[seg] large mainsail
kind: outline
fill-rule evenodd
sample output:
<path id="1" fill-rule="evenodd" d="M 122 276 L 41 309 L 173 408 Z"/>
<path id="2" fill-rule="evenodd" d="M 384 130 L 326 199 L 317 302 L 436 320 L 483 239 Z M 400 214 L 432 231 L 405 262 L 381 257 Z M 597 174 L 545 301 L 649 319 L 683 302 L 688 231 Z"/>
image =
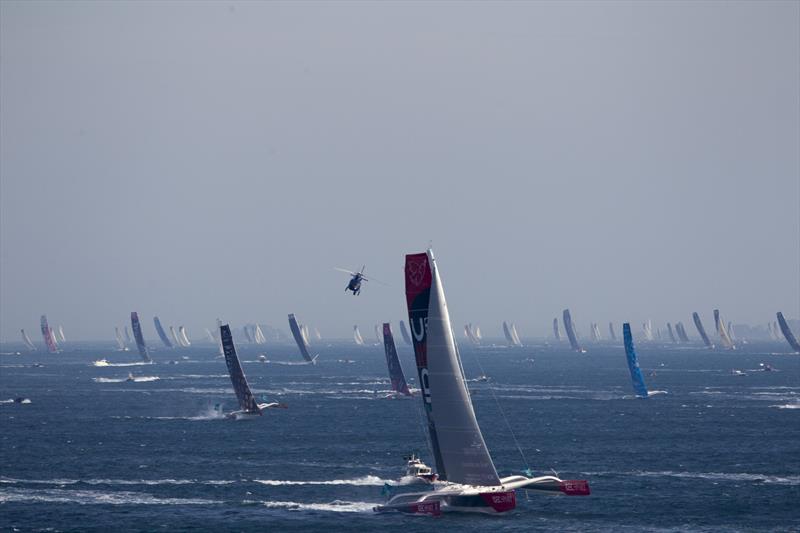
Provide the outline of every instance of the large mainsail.
<path id="1" fill-rule="evenodd" d="M 409 345 L 413 344 L 410 336 L 406 326 L 403 320 L 400 320 L 399 324 L 400 328 L 401 334 L 405 343 Z"/>
<path id="2" fill-rule="evenodd" d="M 693 320 L 696 327 L 705 345 L 710 348 L 713 348 L 713 344 L 710 341 L 707 335 L 700 318 L 698 313 L 694 311 L 693 316 Z"/>
<path id="3" fill-rule="evenodd" d="M 714 309 L 713 311 L 715 322 L 715 326 L 723 346 L 727 349 L 735 349 L 735 346 L 727 331 L 727 329 L 724 321 L 721 319 L 719 309 Z"/>
<path id="4" fill-rule="evenodd" d="M 53 332 L 51 328 L 49 327 L 46 315 L 42 315 L 40 321 L 42 334 L 49 353 L 58 353 L 58 346 Z"/>
<path id="5" fill-rule="evenodd" d="M 389 323 L 383 323 L 383 340 L 385 349 L 385 353 L 393 391 L 405 395 L 411 395 L 397 353 L 390 325 Z"/>
<path id="6" fill-rule="evenodd" d="M 501 483 L 477 423 L 466 384 L 457 347 L 455 343 L 441 281 L 432 251 L 425 253 L 407 255 L 405 266 L 406 295 L 423 403 L 427 415 L 429 433 L 440 480 L 469 485 L 495 486 Z"/>
<path id="7" fill-rule="evenodd" d="M 164 345 L 168 348 L 172 348 L 173 346 L 161 324 L 159 317 L 154 316 L 154 325 L 159 336 Z"/>
<path id="8" fill-rule="evenodd" d="M 583 351 L 581 347 L 578 343 L 577 338 L 569 309 L 565 309 L 563 312 L 563 318 L 564 328 L 568 337 L 572 349 L 579 352 Z"/>
<path id="9" fill-rule="evenodd" d="M 252 393 L 245 376 L 235 349 L 229 325 L 221 325 L 220 333 L 226 364 L 228 368 L 232 384 L 238 400 L 241 410 L 247 413 L 262 413 Z"/>
<path id="10" fill-rule="evenodd" d="M 648 393 L 638 361 L 635 351 L 630 327 L 630 323 L 623 323 L 623 333 L 626 356 L 634 390 L 637 396 L 644 398 L 648 398 Z"/>
<path id="11" fill-rule="evenodd" d="M 790 345 L 795 351 L 800 352 L 800 344 L 795 337 L 781 311 L 776 314 L 779 327 L 785 338 Z"/>
<path id="12" fill-rule="evenodd" d="M 510 331 L 513 342 L 514 340 L 514 345 L 518 347 L 522 346 L 516 327 L 514 323 L 510 323 Z"/>
<path id="13" fill-rule="evenodd" d="M 36 349 L 35 345 L 33 343 L 30 338 L 27 334 L 24 329 L 20 330 L 23 341 L 27 348 L 31 351 L 35 351 Z"/>
<path id="14" fill-rule="evenodd" d="M 302 333 L 294 314 L 289 314 L 288 318 L 291 331 L 303 358 L 309 362 L 313 362 L 315 360 L 309 354 L 307 342 Z"/>
<path id="15" fill-rule="evenodd" d="M 131 325 L 138 350 L 142 359 L 146 362 L 151 362 L 148 350 L 144 340 L 140 323 L 137 312 L 131 312 Z"/>

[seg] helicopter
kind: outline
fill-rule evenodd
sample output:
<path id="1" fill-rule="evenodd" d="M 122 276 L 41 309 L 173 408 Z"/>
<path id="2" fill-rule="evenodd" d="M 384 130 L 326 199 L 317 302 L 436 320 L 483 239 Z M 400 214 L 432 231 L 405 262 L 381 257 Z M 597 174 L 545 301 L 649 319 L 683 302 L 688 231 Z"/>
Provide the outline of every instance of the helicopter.
<path id="1" fill-rule="evenodd" d="M 346 269 L 338 268 L 334 269 L 340 271 L 350 274 L 351 278 L 346 287 L 344 292 L 351 291 L 354 296 L 360 294 L 361 289 L 361 285 L 363 281 L 370 281 L 370 278 L 364 277 L 365 264 L 360 271 L 356 272 L 351 271 Z"/>

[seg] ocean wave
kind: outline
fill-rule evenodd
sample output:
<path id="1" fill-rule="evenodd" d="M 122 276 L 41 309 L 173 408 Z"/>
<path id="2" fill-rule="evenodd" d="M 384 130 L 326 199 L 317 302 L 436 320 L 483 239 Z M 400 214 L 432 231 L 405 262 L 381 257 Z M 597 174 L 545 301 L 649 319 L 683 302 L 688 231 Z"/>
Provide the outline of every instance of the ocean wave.
<path id="1" fill-rule="evenodd" d="M 144 362 L 142 361 L 138 362 L 124 363 L 111 363 L 104 359 L 103 359 L 92 362 L 92 366 L 99 367 L 128 367 L 148 365 L 152 365 L 152 362 Z"/>
<path id="2" fill-rule="evenodd" d="M 792 404 L 772 405 L 770 407 L 782 409 L 800 409 L 800 403 L 790 403 Z"/>
<path id="3" fill-rule="evenodd" d="M 0 477 L 0 484 L 29 485 L 54 485 L 59 486 L 83 484 L 90 485 L 115 485 L 128 486 L 143 485 L 147 486 L 170 485 L 189 485 L 193 484 L 208 485 L 226 485 L 239 482 L 235 480 L 208 480 L 186 479 L 154 479 L 150 480 L 144 479 L 88 479 L 84 480 L 76 479 L 62 479 L 58 478 L 41 480 L 37 479 L 30 479 L 30 480 L 6 477 Z"/>
<path id="4" fill-rule="evenodd" d="M 606 471 L 608 472 L 584 472 L 585 475 L 606 475 L 628 477 L 626 476 L 647 477 L 667 477 L 691 479 L 701 479 L 713 481 L 749 482 L 782 485 L 800 485 L 800 475 L 774 475 L 747 473 L 692 472 L 654 471 L 615 472 Z"/>
<path id="5" fill-rule="evenodd" d="M 272 501 L 258 502 L 268 508 L 275 509 L 284 509 L 292 511 L 318 511 L 333 512 L 356 513 L 371 513 L 376 504 L 367 502 L 353 502 L 347 501 L 335 500 L 328 503 L 307 503 L 288 501 Z"/>
<path id="6" fill-rule="evenodd" d="M 149 494 L 129 491 L 107 492 L 88 490 L 51 489 L 26 489 L 11 488 L 0 490 L 0 503 L 19 502 L 68 503 L 83 505 L 202 505 L 221 504 L 221 501 L 195 498 L 159 498 Z"/>
<path id="7" fill-rule="evenodd" d="M 125 378 L 110 378 L 96 377 L 92 380 L 99 383 L 111 383 L 136 382 L 150 382 L 160 380 L 159 376 L 140 376 L 138 377 L 134 377 L 132 380 L 127 377 Z"/>
<path id="8" fill-rule="evenodd" d="M 376 476 L 369 475 L 358 478 L 350 479 L 311 481 L 277 480 L 270 480 L 254 479 L 253 481 L 260 484 L 272 486 L 303 485 L 344 485 L 367 486 L 382 486 L 391 480 L 385 480 Z"/>

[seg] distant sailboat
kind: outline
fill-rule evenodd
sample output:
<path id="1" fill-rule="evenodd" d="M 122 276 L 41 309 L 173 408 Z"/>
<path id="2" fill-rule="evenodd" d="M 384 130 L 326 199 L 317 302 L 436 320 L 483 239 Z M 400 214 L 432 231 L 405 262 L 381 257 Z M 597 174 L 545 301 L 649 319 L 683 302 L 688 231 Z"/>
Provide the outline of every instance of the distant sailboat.
<path id="1" fill-rule="evenodd" d="M 309 354 L 309 345 L 304 337 L 294 314 L 289 314 L 288 317 L 291 331 L 302 356 L 306 362 L 315 364 L 318 354 L 313 357 Z"/>
<path id="2" fill-rule="evenodd" d="M 554 318 L 552 324 L 554 337 L 556 341 L 560 341 L 561 337 L 559 329 L 558 318 L 556 318 L 558 317 Z"/>
<path id="3" fill-rule="evenodd" d="M 612 341 L 616 341 L 617 339 L 615 333 L 613 322 L 609 322 L 609 330 L 610 338 Z"/>
<path id="4" fill-rule="evenodd" d="M 673 331 L 673 329 L 671 323 L 667 323 L 667 328 L 668 334 L 672 343 L 674 344 L 678 342 Z"/>
<path id="5" fill-rule="evenodd" d="M 262 345 L 266 343 L 266 339 L 261 328 L 260 329 L 260 325 L 256 324 L 255 326 L 254 337 L 256 344 Z"/>
<path id="6" fill-rule="evenodd" d="M 209 342 L 214 343 L 216 342 L 216 340 L 213 334 L 208 328 L 204 328 L 204 330 L 209 341 Z"/>
<path id="7" fill-rule="evenodd" d="M 400 320 L 399 324 L 400 328 L 401 336 L 402 336 L 405 343 L 409 345 L 412 345 L 412 341 L 407 328 L 403 320 Z"/>
<path id="8" fill-rule="evenodd" d="M 377 343 L 379 344 L 383 343 L 383 337 L 381 333 L 381 331 L 378 325 L 376 323 L 374 326 L 374 331 Z"/>
<path id="9" fill-rule="evenodd" d="M 229 325 L 223 325 L 220 329 L 220 336 L 223 348 L 226 363 L 234 390 L 239 404 L 240 410 L 225 415 L 230 418 L 241 418 L 247 416 L 262 415 L 262 410 L 271 407 L 286 407 L 277 403 L 257 403 L 248 383 L 237 355 Z"/>
<path id="10" fill-rule="evenodd" d="M 57 329 L 58 334 L 58 338 L 60 342 L 65 342 L 66 339 L 65 338 L 63 327 L 62 325 L 59 325 Z"/>
<path id="11" fill-rule="evenodd" d="M 715 325 L 718 335 L 720 338 L 722 346 L 727 349 L 734 350 L 735 346 L 727 331 L 727 329 L 724 320 L 721 319 L 719 309 L 714 309 L 713 313 L 715 321 Z"/>
<path id="12" fill-rule="evenodd" d="M 46 315 L 42 315 L 40 320 L 41 326 L 41 332 L 49 353 L 56 353 L 59 351 L 55 336 L 51 328 L 49 327 Z"/>
<path id="13" fill-rule="evenodd" d="M 650 341 L 654 341 L 654 335 L 652 327 L 652 322 L 653 321 L 649 320 L 641 325 L 642 327 L 645 338 L 645 340 Z"/>
<path id="14" fill-rule="evenodd" d="M 144 340 L 140 323 L 137 312 L 131 312 L 131 326 L 139 353 L 144 362 L 151 362 L 148 350 Z"/>
<path id="15" fill-rule="evenodd" d="M 699 315 L 696 311 L 693 314 L 693 320 L 696 327 L 706 347 L 707 347 L 713 350 L 714 346 L 709 339 L 704 328 Z"/>
<path id="16" fill-rule="evenodd" d="M 689 338 L 685 330 L 685 328 L 682 322 L 677 322 L 675 326 L 676 332 L 680 341 L 686 343 L 690 342 Z"/>
<path id="17" fill-rule="evenodd" d="M 598 324 L 596 323 L 592 323 L 591 326 L 591 338 L 594 342 L 598 342 L 602 340 Z"/>
<path id="18" fill-rule="evenodd" d="M 177 335 L 173 326 L 169 326 L 169 328 L 170 336 L 174 345 L 182 347 L 181 341 L 180 340 Z"/>
<path id="19" fill-rule="evenodd" d="M 431 491 L 398 494 L 374 509 L 379 512 L 392 511 L 437 515 L 444 511 L 459 511 L 497 513 L 509 511 L 516 507 L 516 489 L 536 490 L 573 495 L 588 495 L 590 491 L 587 481 L 563 481 L 554 475 L 533 478 L 517 475 L 500 478 L 488 450 L 476 419 L 455 341 L 438 269 L 431 250 L 426 253 L 406 255 L 406 295 L 424 408 L 427 418 L 428 430 L 439 480 L 443 482 Z"/>
<path id="20" fill-rule="evenodd" d="M 122 335 L 119 328 L 115 326 L 115 335 L 116 341 L 118 345 L 118 351 L 128 351 L 126 344 L 123 339 Z"/>
<path id="21" fill-rule="evenodd" d="M 392 386 L 392 390 L 396 393 L 410 396 L 411 393 L 409 389 L 400 363 L 398 357 L 390 325 L 389 323 L 383 323 L 383 339 L 387 363 Z"/>
<path id="22" fill-rule="evenodd" d="M 510 323 L 510 331 L 513 342 L 514 342 L 514 346 L 519 347 L 523 346 L 522 345 L 521 341 L 518 334 L 516 327 L 514 323 Z"/>
<path id="23" fill-rule="evenodd" d="M 36 351 L 36 347 L 35 346 L 28 335 L 27 334 L 24 329 L 20 330 L 23 342 L 25 344 L 29 351 Z"/>
<path id="24" fill-rule="evenodd" d="M 513 347 L 520 346 L 519 339 L 514 337 L 513 325 L 510 326 L 505 320 L 502 323 L 503 332 L 508 345 L 508 346 Z"/>
<path id="25" fill-rule="evenodd" d="M 630 327 L 630 323 L 623 323 L 623 333 L 626 356 L 629 369 L 631 376 L 633 388 L 637 397 L 642 398 L 648 398 L 648 393 L 638 361 L 635 351 Z"/>
<path id="26" fill-rule="evenodd" d="M 318 329 L 315 326 L 314 331 L 315 339 L 318 341 L 322 340 L 322 337 Z"/>
<path id="27" fill-rule="evenodd" d="M 245 337 L 248 343 L 252 343 L 254 342 L 250 332 L 250 327 L 246 324 L 245 324 L 242 329 Z"/>
<path id="28" fill-rule="evenodd" d="M 126 344 L 130 344 L 131 342 L 131 338 L 127 325 L 125 325 L 124 328 L 124 334 L 126 342 Z"/>
<path id="29" fill-rule="evenodd" d="M 795 337 L 781 311 L 776 314 L 779 327 L 784 337 L 789 344 L 795 352 L 800 352 L 800 344 Z"/>
<path id="30" fill-rule="evenodd" d="M 569 340 L 572 349 L 577 352 L 585 353 L 585 351 L 579 344 L 577 338 L 569 309 L 565 309 L 563 312 L 563 318 L 564 328 Z"/>
<path id="31" fill-rule="evenodd" d="M 164 330 L 158 317 L 154 315 L 154 325 L 157 332 L 163 344 L 168 348 L 173 348 L 173 344 L 172 344 L 167 336 L 166 332 Z"/>
<path id="32" fill-rule="evenodd" d="M 307 324 L 304 324 L 300 326 L 301 331 L 303 335 L 304 341 L 305 339 L 306 344 L 310 346 L 310 340 L 309 329 Z"/>
<path id="33" fill-rule="evenodd" d="M 354 341 L 357 345 L 362 346 L 365 344 L 362 336 L 361 335 L 357 325 L 353 325 L 353 333 Z"/>
<path id="34" fill-rule="evenodd" d="M 188 338 L 187 333 L 184 326 L 182 324 L 180 327 L 179 325 L 179 330 L 178 334 L 181 341 L 181 343 L 184 347 L 188 347 L 192 344 Z"/>

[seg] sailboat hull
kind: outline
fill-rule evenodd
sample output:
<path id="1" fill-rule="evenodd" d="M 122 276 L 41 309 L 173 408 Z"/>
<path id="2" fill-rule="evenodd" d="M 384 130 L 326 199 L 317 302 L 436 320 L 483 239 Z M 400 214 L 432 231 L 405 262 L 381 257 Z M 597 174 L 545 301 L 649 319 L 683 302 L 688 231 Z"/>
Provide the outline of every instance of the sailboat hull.
<path id="1" fill-rule="evenodd" d="M 467 489 L 443 489 L 431 492 L 401 494 L 392 498 L 387 504 L 374 507 L 375 512 L 400 512 L 414 514 L 438 515 L 444 512 L 474 512 L 488 514 L 495 514 L 513 510 L 516 506 L 516 494 L 514 490 L 504 490 L 500 487 L 476 487 Z"/>

